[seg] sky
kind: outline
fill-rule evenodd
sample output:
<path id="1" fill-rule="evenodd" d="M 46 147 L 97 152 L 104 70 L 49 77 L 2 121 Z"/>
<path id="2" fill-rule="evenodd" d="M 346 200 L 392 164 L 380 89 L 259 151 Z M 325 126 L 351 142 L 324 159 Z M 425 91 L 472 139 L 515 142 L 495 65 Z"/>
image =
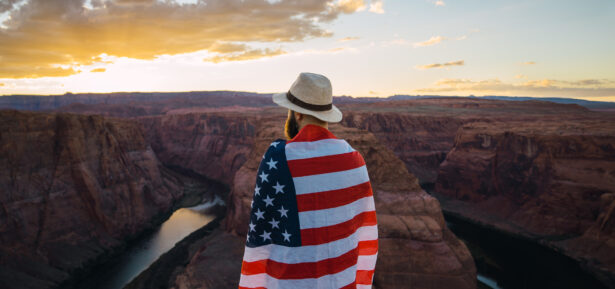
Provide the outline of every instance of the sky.
<path id="1" fill-rule="evenodd" d="M 334 95 L 386 97 L 397 94 L 422 95 L 491 95 L 576 98 L 592 100 L 615 101 L 615 0 L 564 0 L 185 0 L 0 0 L 0 95 L 17 94 L 54 94 L 90 92 L 234 90 L 267 93 L 287 91 L 300 72 L 321 73 L 331 80 Z"/>

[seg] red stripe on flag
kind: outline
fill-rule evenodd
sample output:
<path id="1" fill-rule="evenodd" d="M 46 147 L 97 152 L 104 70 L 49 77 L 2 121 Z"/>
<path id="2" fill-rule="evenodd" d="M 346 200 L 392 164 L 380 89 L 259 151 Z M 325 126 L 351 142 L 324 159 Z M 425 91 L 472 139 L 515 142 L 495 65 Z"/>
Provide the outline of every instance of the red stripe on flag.
<path id="1" fill-rule="evenodd" d="M 376 225 L 376 211 L 369 211 L 358 214 L 351 219 L 345 222 L 330 226 L 317 228 L 304 229 L 300 230 L 302 246 L 323 244 L 344 238 L 354 233 L 359 227 L 366 226 Z"/>
<path id="2" fill-rule="evenodd" d="M 243 261 L 242 265 L 241 274 L 248 275 L 267 273 L 268 275 L 277 279 L 293 279 L 318 278 L 323 276 L 340 272 L 356 264 L 359 255 L 362 255 L 377 251 L 377 240 L 372 240 L 368 241 L 362 241 L 358 242 L 357 247 L 349 251 L 338 257 L 326 259 L 315 262 L 309 262 L 290 264 L 274 261 L 275 260 L 266 259 L 250 262 Z"/>
<path id="3" fill-rule="evenodd" d="M 351 283 L 339 289 L 356 289 L 356 283 L 354 282 Z"/>
<path id="4" fill-rule="evenodd" d="M 372 196 L 373 194 L 371 184 L 368 180 L 367 182 L 353 186 L 344 188 L 342 189 L 326 191 L 315 193 L 297 195 L 296 197 L 299 212 L 327 209 L 337 207 L 351 203 L 362 198 Z"/>
<path id="5" fill-rule="evenodd" d="M 292 177 L 300 177 L 312 175 L 343 171 L 357 168 L 365 165 L 364 159 L 361 156 L 357 150 L 352 152 L 310 158 L 291 160 L 287 161 L 290 172 Z"/>
<path id="6" fill-rule="evenodd" d="M 357 270 L 356 283 L 357 284 L 371 285 L 372 283 L 372 279 L 374 272 L 374 270 Z"/>
<path id="7" fill-rule="evenodd" d="M 291 264 L 283 263 L 268 259 L 251 262 L 243 262 L 242 267 L 242 274 L 246 275 L 250 275 L 266 273 L 270 276 L 277 279 L 294 279 L 317 278 L 327 275 L 338 273 L 356 264 L 358 258 L 359 246 L 340 256 L 315 262 L 310 262 Z"/>
<path id="8" fill-rule="evenodd" d="M 312 124 L 308 124 L 303 127 L 295 137 L 285 143 L 309 141 L 316 141 L 324 139 L 336 139 L 337 137 L 331 133 L 328 129 Z"/>
<path id="9" fill-rule="evenodd" d="M 360 241 L 359 244 L 359 255 L 372 255 L 377 253 L 378 249 L 378 240 L 369 240 L 365 241 Z"/>

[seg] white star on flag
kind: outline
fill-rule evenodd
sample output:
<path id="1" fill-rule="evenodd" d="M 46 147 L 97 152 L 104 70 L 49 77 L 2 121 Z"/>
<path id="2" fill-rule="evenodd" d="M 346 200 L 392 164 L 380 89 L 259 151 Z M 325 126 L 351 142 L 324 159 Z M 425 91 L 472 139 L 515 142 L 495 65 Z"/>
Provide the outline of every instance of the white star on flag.
<path id="1" fill-rule="evenodd" d="M 261 178 L 261 182 L 268 182 L 268 179 L 267 181 L 268 174 L 265 174 L 264 171 L 258 176 Z"/>
<path id="2" fill-rule="evenodd" d="M 271 170 L 273 168 L 277 169 L 276 165 L 277 163 L 277 161 L 275 161 L 271 158 L 269 162 L 265 163 L 269 166 L 269 170 Z"/>
<path id="3" fill-rule="evenodd" d="M 271 233 L 266 231 L 264 231 L 264 233 L 260 235 L 263 239 L 263 241 L 267 240 L 267 239 L 271 240 L 271 236 L 270 238 Z"/>
<path id="4" fill-rule="evenodd" d="M 250 221 L 249 228 L 250 226 L 250 231 L 256 231 L 255 228 L 256 225 L 251 222 Z"/>
<path id="5" fill-rule="evenodd" d="M 288 218 L 287 214 L 288 210 L 285 210 L 283 206 L 280 207 L 282 208 L 276 211 L 280 212 L 281 216 L 282 217 L 286 217 Z"/>
<path id="6" fill-rule="evenodd" d="M 256 185 L 255 190 L 255 195 L 259 195 L 260 193 L 260 187 L 257 186 L 259 185 Z"/>
<path id="7" fill-rule="evenodd" d="M 287 232 L 287 231 L 286 229 L 284 233 L 282 233 L 282 234 L 284 238 L 284 240 L 290 242 L 290 236 L 293 236 Z"/>
<path id="8" fill-rule="evenodd" d="M 272 142 L 270 146 L 276 147 L 279 143 L 280 142 Z"/>
<path id="9" fill-rule="evenodd" d="M 279 182 L 276 182 L 276 185 L 272 187 L 275 188 L 277 194 L 278 193 L 284 193 L 283 189 L 284 187 L 284 185 L 280 185 Z"/>
<path id="10" fill-rule="evenodd" d="M 273 217 L 272 220 L 267 223 L 271 224 L 272 228 L 272 229 L 274 228 L 278 228 L 279 230 L 279 225 L 278 227 L 279 221 L 276 221 Z"/>
<path id="11" fill-rule="evenodd" d="M 264 219 L 264 212 L 260 211 L 260 210 L 258 207 L 257 210 L 255 213 L 255 214 L 257 218 L 257 220 L 262 219 L 260 218 Z"/>
<path id="12" fill-rule="evenodd" d="M 276 200 L 269 197 L 271 196 L 267 195 L 268 196 L 264 199 L 262 200 L 266 203 L 266 207 L 271 206 L 269 205 L 273 206 L 273 201 Z"/>

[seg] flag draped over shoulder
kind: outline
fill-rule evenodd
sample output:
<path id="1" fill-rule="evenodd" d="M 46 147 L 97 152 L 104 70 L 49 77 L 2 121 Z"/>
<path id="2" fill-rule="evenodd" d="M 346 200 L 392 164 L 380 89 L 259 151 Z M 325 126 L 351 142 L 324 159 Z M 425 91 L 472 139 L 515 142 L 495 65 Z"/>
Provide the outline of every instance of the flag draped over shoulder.
<path id="1" fill-rule="evenodd" d="M 337 138 L 324 127 L 308 124 L 290 141 L 279 139 L 272 143 L 264 155 L 258 170 L 251 210 L 250 220 L 242 266 L 239 288 L 295 288 L 299 289 L 336 288 L 371 288 L 378 249 L 378 237 L 375 207 L 371 185 L 363 157 L 344 140 Z"/>

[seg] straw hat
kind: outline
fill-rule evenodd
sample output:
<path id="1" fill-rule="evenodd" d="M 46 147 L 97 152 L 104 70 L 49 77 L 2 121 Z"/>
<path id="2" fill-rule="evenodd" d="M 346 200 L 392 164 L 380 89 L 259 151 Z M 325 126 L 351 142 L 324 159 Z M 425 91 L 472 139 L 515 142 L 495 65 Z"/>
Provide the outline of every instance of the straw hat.
<path id="1" fill-rule="evenodd" d="M 342 117 L 342 113 L 336 106 L 332 104 L 332 88 L 331 83 L 328 78 L 323 75 L 306 72 L 301 72 L 290 88 L 288 92 L 282 93 L 276 93 L 272 95 L 273 102 L 283 107 L 302 113 L 311 115 L 321 120 L 333 123 L 341 121 Z"/>

